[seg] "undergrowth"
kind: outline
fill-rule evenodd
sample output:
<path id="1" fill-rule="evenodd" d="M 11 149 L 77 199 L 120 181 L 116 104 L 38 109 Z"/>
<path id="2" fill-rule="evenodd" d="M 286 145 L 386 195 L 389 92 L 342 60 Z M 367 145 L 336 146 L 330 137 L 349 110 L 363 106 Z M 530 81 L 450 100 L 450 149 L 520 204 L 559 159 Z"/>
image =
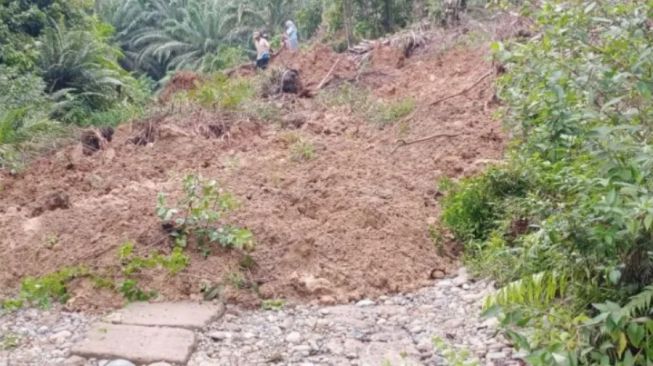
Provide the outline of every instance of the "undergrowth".
<path id="1" fill-rule="evenodd" d="M 533 10 L 540 34 L 526 43 L 515 41 L 493 45 L 496 58 L 507 71 L 499 80 L 499 95 L 506 105 L 502 115 L 516 138 L 505 165 L 492 168 L 480 176 L 466 179 L 457 184 L 445 183 L 446 196 L 443 202 L 442 222 L 465 246 L 467 263 L 478 273 L 494 277 L 504 287 L 486 303 L 486 314 L 499 317 L 504 330 L 532 365 L 649 365 L 653 363 L 653 319 L 650 312 L 653 295 L 653 168 L 650 121 L 653 117 L 653 32 L 649 20 L 653 13 L 653 4 L 634 1 L 545 1 Z"/>
<path id="2" fill-rule="evenodd" d="M 243 111 L 244 105 L 248 102 L 252 100 L 255 95 L 255 88 L 251 80 L 243 78 L 231 78 L 222 73 L 216 73 L 204 80 L 198 87 L 182 93 L 176 98 L 181 99 L 187 99 L 198 104 L 203 107 L 211 109 L 218 108 L 229 111 Z"/>

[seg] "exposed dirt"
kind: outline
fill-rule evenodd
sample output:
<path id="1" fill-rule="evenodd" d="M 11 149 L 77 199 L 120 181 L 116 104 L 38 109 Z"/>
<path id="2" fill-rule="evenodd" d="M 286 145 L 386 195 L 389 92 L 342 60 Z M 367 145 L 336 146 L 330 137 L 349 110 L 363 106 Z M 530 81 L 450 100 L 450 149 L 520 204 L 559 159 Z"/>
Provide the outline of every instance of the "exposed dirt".
<path id="1" fill-rule="evenodd" d="M 136 241 L 139 254 L 155 249 L 168 252 L 171 245 L 155 213 L 157 192 L 178 193 L 183 175 L 193 172 L 217 180 L 240 200 L 242 206 L 229 220 L 252 229 L 258 246 L 252 255 L 257 264 L 246 276 L 263 298 L 279 297 L 299 301 L 341 302 L 415 289 L 443 276 L 455 267 L 455 248 L 447 247 L 439 256 L 428 236 L 428 225 L 436 223 L 439 209 L 436 182 L 441 177 L 461 177 L 475 173 L 485 164 L 502 157 L 503 137 L 488 105 L 494 93 L 489 78 L 463 95 L 432 106 L 433 101 L 468 88 L 493 66 L 487 60 L 487 48 L 476 45 L 473 49 L 458 46 L 446 52 L 423 52 L 410 58 L 389 49 L 373 51 L 371 61 L 361 72 L 353 60 L 322 47 L 307 54 L 285 54 L 274 62 L 299 71 L 304 85 L 312 88 L 321 83 L 338 58 L 342 58 L 333 73 L 335 79 L 358 80 L 359 85 L 371 88 L 375 96 L 385 101 L 413 97 L 418 107 L 408 119 L 382 129 L 352 113 L 347 106 L 327 108 L 316 99 L 287 96 L 280 100 L 289 123 L 267 124 L 212 112 L 199 111 L 158 117 L 142 125 L 124 125 L 118 128 L 110 145 L 90 156 L 84 155 L 81 146 L 72 146 L 36 161 L 18 177 L 0 177 L 0 289 L 14 289 L 23 276 L 45 274 L 66 265 L 85 264 L 92 268 L 115 267 L 117 248 L 126 241 Z M 205 260 L 194 251 L 190 267 L 174 278 L 157 270 L 141 275 L 140 283 L 172 299 L 197 296 L 202 281 L 219 282 L 239 268 L 240 253 L 218 251 Z M 117 297 L 89 295 L 93 289 L 82 281 L 74 283 L 72 308 L 101 309 L 118 304 Z M 292 133 L 315 146 L 315 159 L 301 162 L 291 159 Z M 260 297 L 247 289 L 227 292 L 228 298 L 256 305 Z M 437 138 L 396 148 L 399 140 L 410 142 L 444 131 L 457 137 Z M 63 191 L 66 198 L 51 200 Z"/>

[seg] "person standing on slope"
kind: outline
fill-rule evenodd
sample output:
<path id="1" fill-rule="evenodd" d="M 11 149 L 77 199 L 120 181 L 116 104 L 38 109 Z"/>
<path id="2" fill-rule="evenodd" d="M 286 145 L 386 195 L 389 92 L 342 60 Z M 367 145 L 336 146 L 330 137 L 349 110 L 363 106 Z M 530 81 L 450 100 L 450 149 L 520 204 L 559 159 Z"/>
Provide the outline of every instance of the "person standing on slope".
<path id="1" fill-rule="evenodd" d="M 284 35 L 284 41 L 287 49 L 292 51 L 296 51 L 299 47 L 298 42 L 298 34 L 297 29 L 295 25 L 292 21 L 288 20 L 285 24 L 286 27 L 286 31 Z"/>
<path id="2" fill-rule="evenodd" d="M 266 69 L 270 60 L 270 46 L 268 42 L 263 35 L 259 32 L 254 32 L 253 38 L 257 53 L 256 66 L 264 71 Z"/>

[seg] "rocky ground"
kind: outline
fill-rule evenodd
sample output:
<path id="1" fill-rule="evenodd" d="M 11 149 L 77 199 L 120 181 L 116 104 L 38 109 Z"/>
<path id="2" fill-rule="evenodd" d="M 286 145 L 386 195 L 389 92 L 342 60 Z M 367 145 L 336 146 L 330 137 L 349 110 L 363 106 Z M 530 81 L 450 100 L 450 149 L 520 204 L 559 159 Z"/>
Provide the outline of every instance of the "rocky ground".
<path id="1" fill-rule="evenodd" d="M 325 306 L 285 304 L 281 309 L 249 311 L 229 306 L 226 314 L 198 333 L 199 341 L 188 366 L 246 365 L 446 365 L 455 363 L 446 353 L 454 353 L 458 359 L 482 365 L 521 365 L 521 361 L 513 359 L 513 351 L 497 333 L 493 321 L 481 319 L 479 313 L 483 298 L 495 289 L 488 281 L 471 281 L 463 268 L 456 277 L 439 281 L 435 286 L 424 288 L 414 293 L 379 298 L 345 305 Z M 31 309 L 3 316 L 0 320 L 0 366 L 38 365 L 129 366 L 133 364 L 123 360 L 86 360 L 70 354 L 72 346 L 84 337 L 85 332 L 96 317 L 55 311 L 40 311 Z M 446 346 L 434 346 L 433 338 L 440 338 Z M 160 362 L 157 366 L 168 365 Z"/>

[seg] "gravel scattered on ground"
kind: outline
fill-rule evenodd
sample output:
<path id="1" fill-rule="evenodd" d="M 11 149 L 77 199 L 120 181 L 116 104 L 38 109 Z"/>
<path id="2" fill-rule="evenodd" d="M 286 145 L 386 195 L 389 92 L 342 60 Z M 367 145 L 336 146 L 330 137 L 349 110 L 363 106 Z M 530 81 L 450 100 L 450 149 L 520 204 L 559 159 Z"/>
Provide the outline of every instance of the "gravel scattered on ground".
<path id="1" fill-rule="evenodd" d="M 436 348 L 432 338 L 439 337 L 447 344 L 446 348 L 460 353 L 466 351 L 470 353 L 469 360 L 477 360 L 479 365 L 522 365 L 521 361 L 513 359 L 513 350 L 496 331 L 496 321 L 479 318 L 483 298 L 494 291 L 493 283 L 486 281 L 471 281 L 463 267 L 456 277 L 441 280 L 434 285 L 409 294 L 402 294 L 362 300 L 351 304 L 330 306 L 285 304 L 281 309 L 248 311 L 235 306 L 229 307 L 225 315 L 198 333 L 199 341 L 188 366 L 255 365 L 393 365 L 447 365 L 445 350 Z M 128 360 L 88 360 L 69 354 L 74 342 L 80 341 L 91 324 L 99 318 L 93 316 L 52 310 L 48 311 L 28 309 L 0 317 L 0 366 L 44 365 L 93 366 L 132 366 Z M 147 366 L 170 366 L 167 362 Z"/>

